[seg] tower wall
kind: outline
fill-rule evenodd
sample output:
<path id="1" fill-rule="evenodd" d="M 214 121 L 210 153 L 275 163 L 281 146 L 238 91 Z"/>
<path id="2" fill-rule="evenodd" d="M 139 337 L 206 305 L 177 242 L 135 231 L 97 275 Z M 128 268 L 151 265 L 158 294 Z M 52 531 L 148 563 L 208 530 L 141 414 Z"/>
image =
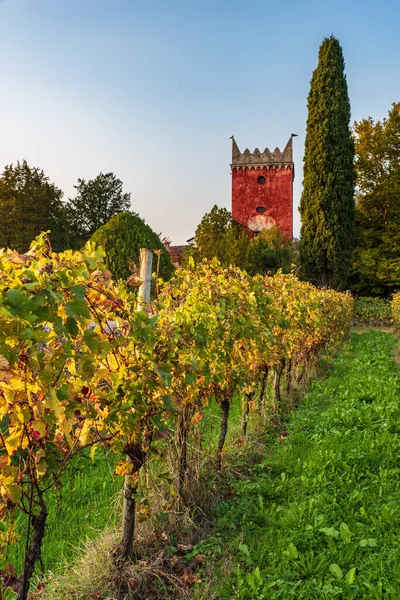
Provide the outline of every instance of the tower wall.
<path id="1" fill-rule="evenodd" d="M 293 234 L 293 171 L 292 166 L 282 167 L 234 168 L 232 172 L 232 218 L 248 227 L 249 220 L 253 218 L 253 223 L 257 226 L 257 219 L 266 226 L 276 224 L 284 237 L 292 238 Z M 264 184 L 257 183 L 260 176 L 264 176 L 266 180 Z M 256 211 L 259 207 L 267 209 L 263 214 Z"/>
<path id="2" fill-rule="evenodd" d="M 284 236 L 291 239 L 293 235 L 293 191 L 294 165 L 292 157 L 292 137 L 282 153 L 277 147 L 274 152 L 270 152 L 267 147 L 263 153 L 256 148 L 252 154 L 247 148 L 242 154 L 233 138 L 232 169 L 232 217 L 254 233 L 266 228 L 276 225 Z"/>

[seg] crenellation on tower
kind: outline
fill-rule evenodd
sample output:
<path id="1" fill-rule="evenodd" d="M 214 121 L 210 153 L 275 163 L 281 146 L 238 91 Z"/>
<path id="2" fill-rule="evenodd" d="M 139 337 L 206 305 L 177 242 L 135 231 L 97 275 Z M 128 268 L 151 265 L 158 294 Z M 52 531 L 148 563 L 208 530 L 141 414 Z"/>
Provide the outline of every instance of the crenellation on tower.
<path id="1" fill-rule="evenodd" d="M 232 137 L 232 160 L 231 167 L 232 169 L 244 166 L 255 166 L 276 165 L 278 166 L 293 165 L 292 135 L 290 138 L 283 151 L 281 151 L 277 146 L 272 153 L 267 146 L 262 153 L 257 147 L 252 153 L 247 147 L 242 154 L 233 136 Z"/>

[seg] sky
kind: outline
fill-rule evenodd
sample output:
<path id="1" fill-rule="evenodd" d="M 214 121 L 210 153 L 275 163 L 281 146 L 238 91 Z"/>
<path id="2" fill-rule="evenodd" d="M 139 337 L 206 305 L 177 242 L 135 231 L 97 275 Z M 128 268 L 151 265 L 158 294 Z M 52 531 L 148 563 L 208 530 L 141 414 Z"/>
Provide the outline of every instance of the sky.
<path id="1" fill-rule="evenodd" d="M 124 190 L 131 193 L 132 208 L 157 232 L 179 244 L 192 237 L 201 217 L 215 205 L 231 208 L 231 134 L 242 149 L 285 147 L 291 133 L 299 134 L 294 141 L 295 180 L 294 185 L 294 234 L 298 237 L 301 223 L 297 208 L 301 196 L 303 159 L 309 86 L 322 40 L 333 34 L 343 46 L 353 121 L 368 117 L 383 119 L 394 101 L 400 101 L 400 0 L 147 0 L 0 0 L 0 168 L 24 159 L 44 172 L 64 193 L 64 198 L 73 197 L 78 178 L 89 179 L 112 170 L 124 183 Z"/>

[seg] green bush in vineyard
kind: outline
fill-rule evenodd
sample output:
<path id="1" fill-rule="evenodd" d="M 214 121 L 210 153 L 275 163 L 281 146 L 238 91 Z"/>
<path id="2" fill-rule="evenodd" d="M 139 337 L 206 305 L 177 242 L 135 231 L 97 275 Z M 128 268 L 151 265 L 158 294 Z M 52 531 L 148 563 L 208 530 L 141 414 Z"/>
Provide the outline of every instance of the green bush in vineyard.
<path id="1" fill-rule="evenodd" d="M 127 279 L 139 264 L 139 255 L 141 247 L 160 251 L 160 262 L 159 275 L 164 279 L 169 279 L 174 272 L 169 253 L 155 232 L 136 213 L 124 212 L 118 214 L 94 233 L 90 240 L 96 247 L 101 246 L 105 252 L 105 263 L 115 279 Z M 156 270 L 157 262 L 153 266 L 153 271 Z"/>

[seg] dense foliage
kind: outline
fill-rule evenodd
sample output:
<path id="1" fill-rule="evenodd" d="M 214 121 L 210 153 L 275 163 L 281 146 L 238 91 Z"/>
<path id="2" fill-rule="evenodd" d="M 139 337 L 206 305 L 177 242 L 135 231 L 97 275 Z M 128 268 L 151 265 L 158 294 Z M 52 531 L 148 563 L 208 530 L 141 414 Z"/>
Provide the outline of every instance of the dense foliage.
<path id="1" fill-rule="evenodd" d="M 352 262 L 352 287 L 358 293 L 387 296 L 395 289 L 400 288 L 400 103 L 394 104 L 387 118 L 376 122 L 370 117 L 354 124 L 357 178 L 356 199 L 357 243 Z"/>
<path id="2" fill-rule="evenodd" d="M 271 448 L 263 461 L 249 474 L 237 479 L 232 500 L 223 503 L 218 511 L 213 537 L 200 544 L 193 550 L 209 556 L 208 571 L 215 573 L 214 585 L 220 599 L 261 600 L 298 598 L 306 600 L 367 598 L 388 599 L 400 597 L 398 567 L 400 556 L 398 529 L 400 515 L 398 481 L 392 476 L 398 465 L 400 382 L 392 355 L 397 340 L 389 334 L 372 331 L 362 335 L 355 334 L 335 361 L 327 379 L 319 379 L 313 383 L 299 410 L 291 416 L 284 438 L 271 440 Z"/>
<path id="3" fill-rule="evenodd" d="M 67 235 L 62 200 L 63 192 L 53 184 L 41 169 L 32 166 L 31 168 L 25 160 L 21 163 L 7 165 L 0 178 L 0 247 L 15 249 L 19 252 L 26 252 L 32 240 L 44 230 L 51 230 L 50 240 L 55 251 L 64 249 Z"/>
<path id="4" fill-rule="evenodd" d="M 221 265 L 225 267 L 230 265 L 246 268 L 248 245 L 248 234 L 238 222 L 232 220 L 231 212 L 224 208 L 220 208 L 215 205 L 210 212 L 205 214 L 202 219 L 196 230 L 194 238 L 194 243 L 185 251 L 183 262 L 184 266 L 188 266 L 190 257 L 197 262 L 205 259 L 209 259 L 217 258 Z"/>
<path id="5" fill-rule="evenodd" d="M 111 173 L 101 173 L 92 180 L 78 179 L 78 184 L 73 187 L 77 190 L 75 198 L 70 199 L 66 207 L 66 214 L 68 225 L 70 247 L 78 249 L 102 226 L 109 222 L 113 217 L 119 213 L 129 210 L 130 206 L 130 193 L 123 192 L 123 182 Z"/>
<path id="6" fill-rule="evenodd" d="M 303 276 L 314 284 L 337 288 L 345 286 L 354 244 L 354 188 L 355 176 L 353 163 L 354 155 L 354 147 L 349 126 L 350 116 L 350 106 L 346 78 L 344 72 L 344 61 L 341 47 L 337 39 L 331 37 L 325 39 L 320 47 L 318 65 L 313 74 L 308 100 L 308 114 L 305 147 L 303 191 L 300 204 L 300 211 L 302 219 L 300 253 Z"/>
<path id="7" fill-rule="evenodd" d="M 252 278 L 238 268 L 223 269 L 217 261 L 201 264 L 196 271 L 180 271 L 166 284 L 150 316 L 136 312 L 136 295 L 123 284 L 113 283 L 99 256 L 89 245 L 83 253 L 52 253 L 43 238 L 39 238 L 25 256 L 11 251 L 0 252 L 0 458 L 2 466 L 0 481 L 1 518 L 7 526 L 0 537 L 5 564 L 8 546 L 16 541 L 20 533 L 12 516 L 22 510 L 28 517 L 25 567 L 21 576 L 16 577 L 11 568 L 3 573 L 4 582 L 18 591 L 18 598 L 25 600 L 35 563 L 40 558 L 47 513 L 46 494 L 60 479 L 61 472 L 81 449 L 101 443 L 117 454 L 126 454 L 129 462 L 121 461 L 116 470 L 116 474 L 128 476 L 132 492 L 135 496 L 141 468 L 151 457 L 154 444 L 175 435 L 179 449 L 178 496 L 184 500 L 188 469 L 188 440 L 203 417 L 203 410 L 214 396 L 221 409 L 221 427 L 216 459 L 217 470 L 221 468 L 231 402 L 246 396 L 246 419 L 260 416 L 251 399 L 262 377 L 264 383 L 269 371 L 275 373 L 276 403 L 280 398 L 280 378 L 285 368 L 289 379 L 310 366 L 323 351 L 342 340 L 349 327 L 352 307 L 350 297 L 331 291 L 321 291 L 291 275 Z M 263 400 L 260 396 L 258 407 L 263 413 Z"/>
<path id="8" fill-rule="evenodd" d="M 280 270 L 288 274 L 297 258 L 297 254 L 292 241 L 284 238 L 276 226 L 261 231 L 256 237 L 250 238 L 249 233 L 240 223 L 232 220 L 231 213 L 225 209 L 214 206 L 210 212 L 205 214 L 196 230 L 194 242 L 184 253 L 183 264 L 187 268 L 191 258 L 197 262 L 206 259 L 217 258 L 222 267 L 235 266 L 245 270 L 252 275 L 269 273 L 273 274 Z"/>
<path id="9" fill-rule="evenodd" d="M 284 273 L 289 273 L 297 261 L 297 254 L 292 240 L 285 239 L 280 232 L 277 226 L 274 226 L 269 229 L 262 229 L 257 236 L 249 240 L 246 269 L 251 275 L 260 274 L 274 274 L 280 270 Z"/>
<path id="10" fill-rule="evenodd" d="M 90 240 L 96 247 L 101 246 L 105 252 L 105 263 L 115 279 L 127 279 L 139 265 L 140 248 L 144 247 L 154 251 L 160 251 L 159 275 L 166 280 L 172 275 L 173 269 L 169 253 L 155 232 L 136 213 L 122 212 L 115 216 L 107 223 L 98 229 L 92 236 Z M 153 268 L 157 269 L 158 261 L 154 261 Z"/>
<path id="11" fill-rule="evenodd" d="M 393 321 L 397 329 L 400 330 L 400 291 L 393 296 L 391 303 L 392 315 Z"/>
<path id="12" fill-rule="evenodd" d="M 361 297 L 356 299 L 354 303 L 353 316 L 356 323 L 370 324 L 379 325 L 390 324 L 392 320 L 392 314 L 390 300 L 377 297 Z"/>

